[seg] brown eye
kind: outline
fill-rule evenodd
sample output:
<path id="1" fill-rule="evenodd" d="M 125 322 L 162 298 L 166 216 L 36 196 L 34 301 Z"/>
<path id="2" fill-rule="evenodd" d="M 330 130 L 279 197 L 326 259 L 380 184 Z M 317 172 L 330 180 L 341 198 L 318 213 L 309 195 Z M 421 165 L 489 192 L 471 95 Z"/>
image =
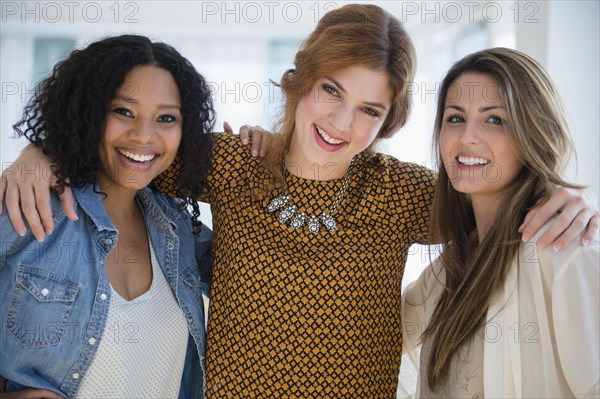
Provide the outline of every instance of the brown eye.
<path id="1" fill-rule="evenodd" d="M 363 108 L 363 111 L 367 114 L 375 118 L 380 116 L 379 112 L 378 112 L 371 108 Z"/>
<path id="2" fill-rule="evenodd" d="M 165 123 L 171 123 L 176 121 L 178 119 L 174 116 L 169 114 L 164 114 L 166 115 L 162 115 L 158 118 L 158 122 Z"/>
<path id="3" fill-rule="evenodd" d="M 453 124 L 459 123 L 463 123 L 464 121 L 465 120 L 461 117 L 456 115 L 452 115 L 446 118 L 446 122 Z"/>
<path id="4" fill-rule="evenodd" d="M 334 96 L 339 96 L 339 94 L 337 90 L 333 87 L 327 84 L 323 84 L 322 87 L 323 90 L 329 94 L 330 94 Z"/>
<path id="5" fill-rule="evenodd" d="M 492 124 L 497 125 L 504 125 L 504 121 L 502 118 L 495 116 L 490 116 L 487 121 Z"/>

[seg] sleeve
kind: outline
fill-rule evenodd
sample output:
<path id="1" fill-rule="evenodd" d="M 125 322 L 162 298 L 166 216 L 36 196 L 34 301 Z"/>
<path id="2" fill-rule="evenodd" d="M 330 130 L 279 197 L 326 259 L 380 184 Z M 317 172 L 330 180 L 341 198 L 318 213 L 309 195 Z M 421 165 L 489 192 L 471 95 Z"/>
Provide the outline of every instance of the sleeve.
<path id="1" fill-rule="evenodd" d="M 427 327 L 429 316 L 433 310 L 437 297 L 436 293 L 441 289 L 440 275 L 441 267 L 440 262 L 436 260 L 425 268 L 419 277 L 404 289 L 401 300 L 403 328 L 403 351 L 411 351 L 420 344 L 421 337 Z"/>
<path id="2" fill-rule="evenodd" d="M 26 236 L 31 233 L 30 228 L 24 237 L 20 237 L 14 229 L 9 218 L 8 212 L 4 211 L 0 216 L 0 270 L 4 268 L 7 264 L 7 259 L 9 255 L 14 253 L 20 245 L 19 245 Z"/>
<path id="3" fill-rule="evenodd" d="M 196 200 L 212 204 L 223 189 L 234 188 L 240 177 L 247 168 L 244 167 L 250 158 L 250 146 L 244 146 L 241 142 L 238 135 L 230 133 L 213 133 L 213 146 L 212 167 L 208 178 L 209 192 Z M 179 174 L 181 167 L 179 158 L 177 158 L 170 167 L 152 181 L 152 186 L 156 188 L 161 194 L 171 198 L 176 198 Z"/>
<path id="4" fill-rule="evenodd" d="M 393 213 L 408 231 L 411 243 L 430 244 L 431 240 L 429 236 L 430 211 L 435 191 L 436 181 L 436 176 L 434 171 L 423 166 L 411 163 L 404 163 L 392 158 L 392 167 L 390 172 L 392 188 L 392 200 L 395 205 L 395 209 Z"/>
<path id="5" fill-rule="evenodd" d="M 571 390 L 576 397 L 591 398 L 600 398 L 599 380 L 600 376 L 600 255 L 598 247 L 598 241 L 587 247 L 580 247 L 578 243 L 574 243 L 571 247 L 572 251 L 565 250 L 559 254 L 554 253 L 544 258 L 545 263 L 555 263 L 556 270 L 552 284 L 552 305 L 553 325 L 556 336 L 558 354 L 562 368 Z"/>
<path id="6" fill-rule="evenodd" d="M 203 223 L 200 235 L 195 238 L 195 256 L 197 264 L 199 268 L 201 281 L 203 285 L 204 295 L 209 296 L 212 274 L 212 231 Z"/>
<path id="7" fill-rule="evenodd" d="M 35 239 L 28 224 L 24 214 L 22 214 L 27 230 L 26 234 L 22 237 L 16 232 L 6 210 L 0 216 L 0 269 L 6 266 L 7 258 L 19 251 L 26 245 Z M 50 198 L 50 205 L 55 225 L 55 229 L 59 227 L 59 223 L 65 219 L 65 217 L 59 197 L 56 193 L 51 193 Z M 5 203 L 3 202 L 3 209 L 7 209 Z M 76 212 L 78 207 L 77 202 L 76 203 Z"/>
<path id="8" fill-rule="evenodd" d="M 429 318 L 435 306 L 437 295 L 440 291 L 441 286 L 439 282 L 439 271 L 441 267 L 438 261 L 434 262 L 424 269 L 420 276 L 403 290 L 401 303 L 403 328 L 402 341 L 402 360 L 400 372 L 399 391 L 403 397 L 411 398 L 417 397 L 419 380 L 421 338 L 428 324 Z"/>

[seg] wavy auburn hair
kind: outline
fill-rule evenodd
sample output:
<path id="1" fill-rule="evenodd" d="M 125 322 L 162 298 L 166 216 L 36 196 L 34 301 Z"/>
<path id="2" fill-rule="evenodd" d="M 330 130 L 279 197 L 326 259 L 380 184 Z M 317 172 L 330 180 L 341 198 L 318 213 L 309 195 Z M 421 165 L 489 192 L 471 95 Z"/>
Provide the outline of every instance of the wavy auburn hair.
<path id="1" fill-rule="evenodd" d="M 335 72 L 352 66 L 359 65 L 378 71 L 384 71 L 388 76 L 393 96 L 390 110 L 375 141 L 390 137 L 406 123 L 411 107 L 411 99 L 409 93 L 409 85 L 413 79 L 416 62 L 416 55 L 412 41 L 399 20 L 378 6 L 350 4 L 324 14 L 316 28 L 303 43 L 295 58 L 295 68 L 285 72 L 279 84 L 285 98 L 283 113 L 277 130 L 282 132 L 267 155 L 265 162 L 278 179 L 282 176 L 281 160 L 288 149 L 295 126 L 295 113 L 299 102 L 314 86 L 319 79 Z"/>

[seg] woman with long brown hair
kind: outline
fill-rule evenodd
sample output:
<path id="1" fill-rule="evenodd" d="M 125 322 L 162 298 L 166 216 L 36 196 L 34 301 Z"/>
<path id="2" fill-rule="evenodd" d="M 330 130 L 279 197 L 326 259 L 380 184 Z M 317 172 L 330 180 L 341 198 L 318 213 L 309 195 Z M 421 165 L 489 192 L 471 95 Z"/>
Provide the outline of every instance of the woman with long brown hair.
<path id="1" fill-rule="evenodd" d="M 439 166 L 438 185 L 432 206 L 431 231 L 444 242 L 444 251 L 403 294 L 404 337 L 407 346 L 421 343 L 419 397 L 599 397 L 600 273 L 598 241 L 587 247 L 572 244 L 559 253 L 537 247 L 534 241 L 521 242 L 517 229 L 524 215 L 539 201 L 544 201 L 556 186 L 579 188 L 562 177 L 573 146 L 558 93 L 542 67 L 533 58 L 514 50 L 499 48 L 481 51 L 465 57 L 451 68 L 441 85 L 434 134 Z"/>

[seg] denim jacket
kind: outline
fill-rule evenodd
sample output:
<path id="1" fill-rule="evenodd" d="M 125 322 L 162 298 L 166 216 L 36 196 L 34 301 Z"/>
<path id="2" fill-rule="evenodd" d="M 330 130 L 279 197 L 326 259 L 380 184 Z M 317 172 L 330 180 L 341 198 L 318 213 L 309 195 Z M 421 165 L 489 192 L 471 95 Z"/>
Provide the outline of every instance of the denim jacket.
<path id="1" fill-rule="evenodd" d="M 105 268 L 105 259 L 116 243 L 119 234 L 105 211 L 101 194 L 95 192 L 92 185 L 80 189 L 73 190 L 76 201 L 79 221 L 74 222 L 65 217 L 57 197 L 53 195 L 52 201 L 55 229 L 42 243 L 38 243 L 29 231 L 23 238 L 18 236 L 10 223 L 6 211 L 0 216 L 0 319 L 2 330 L 0 341 L 0 375 L 8 380 L 6 392 L 31 387 L 49 389 L 65 397 L 74 397 L 93 360 L 105 328 L 111 295 L 110 287 Z M 211 265 L 210 250 L 212 233 L 203 225 L 200 237 L 192 236 L 190 214 L 177 208 L 177 202 L 147 188 L 138 192 L 137 199 L 143 209 L 150 240 L 161 268 L 178 301 L 186 319 L 190 335 L 180 391 L 180 398 L 202 398 L 204 389 L 205 314 L 202 294 L 208 294 Z"/>

